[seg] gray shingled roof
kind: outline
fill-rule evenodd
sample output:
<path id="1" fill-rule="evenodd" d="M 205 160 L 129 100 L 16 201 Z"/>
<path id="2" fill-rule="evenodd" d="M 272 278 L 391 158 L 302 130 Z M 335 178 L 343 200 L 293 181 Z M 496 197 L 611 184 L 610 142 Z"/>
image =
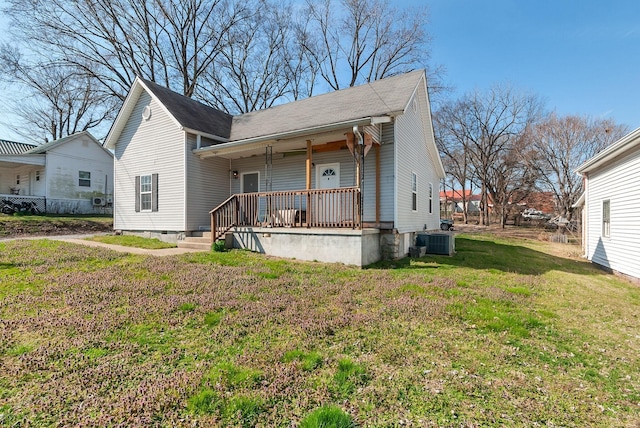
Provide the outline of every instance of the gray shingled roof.
<path id="1" fill-rule="evenodd" d="M 25 153 L 37 146 L 27 143 L 22 143 L 5 140 L 0 140 L 0 154 L 7 155 L 16 155 Z"/>
<path id="2" fill-rule="evenodd" d="M 404 111 L 420 79 L 424 74 L 424 70 L 417 70 L 408 73 L 387 78 L 361 85 L 312 97 L 306 99 L 277 106 L 233 117 L 230 140 L 235 141 L 305 129 L 367 117 L 387 115 Z"/>
<path id="3" fill-rule="evenodd" d="M 216 109 L 205 105 L 197 101 L 172 91 L 151 81 L 140 79 L 149 90 L 154 94 L 170 113 L 183 127 L 224 138 L 229 138 L 231 127 L 232 116 Z"/>

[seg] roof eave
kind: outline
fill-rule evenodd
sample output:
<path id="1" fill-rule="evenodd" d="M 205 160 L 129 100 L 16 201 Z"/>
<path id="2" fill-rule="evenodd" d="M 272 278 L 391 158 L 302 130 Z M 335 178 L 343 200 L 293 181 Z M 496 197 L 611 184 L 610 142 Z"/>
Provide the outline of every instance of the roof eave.
<path id="1" fill-rule="evenodd" d="M 623 137 L 615 143 L 594 156 L 588 160 L 576 169 L 576 173 L 583 175 L 595 169 L 614 158 L 625 151 L 640 145 L 640 128 L 638 128 Z"/>

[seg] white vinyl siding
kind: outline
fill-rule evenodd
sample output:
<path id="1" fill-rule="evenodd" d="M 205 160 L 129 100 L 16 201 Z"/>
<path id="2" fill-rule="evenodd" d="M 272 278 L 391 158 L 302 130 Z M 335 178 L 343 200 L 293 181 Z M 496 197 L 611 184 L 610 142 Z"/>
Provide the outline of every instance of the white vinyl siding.
<path id="1" fill-rule="evenodd" d="M 223 202 L 230 196 L 229 187 L 229 172 L 230 160 L 217 157 L 201 159 L 191 151 L 196 147 L 196 135 L 189 135 L 186 150 L 187 167 L 186 206 L 186 230 L 196 231 L 203 227 L 210 227 L 210 217 L 209 212 Z M 202 138 L 202 145 L 211 145 L 208 139 Z"/>
<path id="2" fill-rule="evenodd" d="M 274 154 L 272 162 L 272 191 L 306 189 L 306 158 L 305 154 L 293 155 Z M 335 163 L 340 163 L 340 187 L 350 187 L 355 185 L 355 168 L 352 155 L 346 150 L 340 150 L 331 152 L 313 153 L 313 162 L 317 165 Z M 265 175 L 265 156 L 257 156 L 249 158 L 233 160 L 231 170 L 236 170 L 240 173 L 238 179 L 231 178 L 231 193 L 241 193 L 241 174 L 248 172 L 260 171 L 260 190 L 266 190 Z M 312 173 L 312 188 L 316 188 L 315 167 Z M 372 156 L 371 152 L 367 159 Z"/>
<path id="3" fill-rule="evenodd" d="M 156 103 L 146 91 L 142 91 L 120 136 L 115 145 L 115 194 L 114 229 L 137 231 L 186 231 L 185 218 L 185 134 L 164 110 L 160 104 Z M 135 212 L 135 176 L 158 174 L 158 212 Z M 150 120 L 144 120 L 142 116 L 143 108 L 150 106 L 151 111 Z"/>
<path id="4" fill-rule="evenodd" d="M 426 225 L 428 229 L 439 229 L 439 210 L 435 209 L 429 214 L 428 195 L 429 183 L 439 183 L 439 178 L 436 171 L 436 167 L 427 148 L 427 144 L 434 144 L 430 130 L 431 123 L 423 123 L 422 117 L 429 117 L 426 93 L 421 85 L 414 96 L 417 100 L 415 112 L 412 100 L 404 114 L 397 117 L 395 122 L 396 181 L 396 214 L 395 227 L 401 233 L 420 231 Z M 412 211 L 412 199 L 413 195 L 411 182 L 413 170 L 417 173 L 417 211 Z"/>
<path id="5" fill-rule="evenodd" d="M 586 230 L 586 242 L 585 246 L 587 257 L 594 262 L 617 271 L 640 278 L 640 203 L 640 188 L 637 184 L 640 180 L 640 149 L 636 149 L 623 158 L 589 173 L 585 206 L 587 219 Z M 609 201 L 609 237 L 604 237 L 603 201 Z"/>

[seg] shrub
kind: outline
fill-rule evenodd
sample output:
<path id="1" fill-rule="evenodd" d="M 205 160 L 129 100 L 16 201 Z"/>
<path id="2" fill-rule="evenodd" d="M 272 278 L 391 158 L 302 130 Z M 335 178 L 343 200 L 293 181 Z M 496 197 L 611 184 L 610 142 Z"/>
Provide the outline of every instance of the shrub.
<path id="1" fill-rule="evenodd" d="M 315 410 L 303 419 L 300 424 L 300 428 L 352 428 L 356 426 L 351 416 L 338 407 L 331 405 L 325 405 Z"/>
<path id="2" fill-rule="evenodd" d="M 212 250 L 215 252 L 222 252 L 226 251 L 226 245 L 224 240 L 216 240 L 212 245 Z"/>

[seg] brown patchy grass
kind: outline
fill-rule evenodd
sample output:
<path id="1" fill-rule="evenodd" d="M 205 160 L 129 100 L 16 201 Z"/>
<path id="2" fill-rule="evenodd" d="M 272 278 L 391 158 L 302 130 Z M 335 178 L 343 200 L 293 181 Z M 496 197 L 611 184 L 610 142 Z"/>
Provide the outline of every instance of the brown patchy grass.
<path id="1" fill-rule="evenodd" d="M 65 426 L 294 426 L 315 409 L 332 403 L 350 414 L 359 426 L 637 426 L 640 422 L 639 287 L 599 271 L 580 259 L 555 256 L 547 243 L 483 236 L 458 236 L 456 257 L 433 257 L 382 264 L 363 270 L 337 265 L 278 260 L 240 251 L 167 257 L 135 256 L 48 240 L 0 242 L 0 425 Z"/>

